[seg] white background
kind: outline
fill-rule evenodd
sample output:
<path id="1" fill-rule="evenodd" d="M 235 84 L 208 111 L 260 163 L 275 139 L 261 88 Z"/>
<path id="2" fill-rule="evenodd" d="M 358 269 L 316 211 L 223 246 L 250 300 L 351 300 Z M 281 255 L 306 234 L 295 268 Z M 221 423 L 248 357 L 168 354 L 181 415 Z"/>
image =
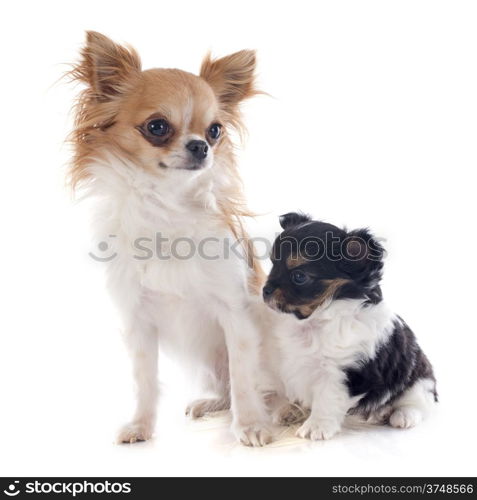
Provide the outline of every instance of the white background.
<path id="1" fill-rule="evenodd" d="M 475 187 L 477 112 L 477 5 L 470 1 L 235 1 L 44 1 L 10 2 L 2 8 L 0 39 L 2 49 L 0 183 L 1 248 L 0 445 L 0 475 L 476 475 L 476 286 Z M 369 226 L 387 241 L 388 256 L 384 284 L 385 298 L 412 327 L 436 368 L 441 400 L 436 416 L 412 431 L 383 428 L 348 430 L 328 443 L 310 443 L 288 438 L 264 449 L 247 449 L 235 444 L 225 416 L 191 424 L 183 416 L 187 383 L 167 360 L 161 373 L 164 394 L 156 439 L 146 444 L 119 447 L 113 443 L 116 429 L 129 418 L 134 403 L 129 362 L 119 334 L 116 315 L 104 288 L 101 265 L 91 261 L 88 223 L 84 207 L 73 203 L 63 181 L 70 150 L 62 143 L 71 125 L 70 107 L 76 90 L 58 79 L 76 57 L 86 29 L 94 29 L 137 47 L 145 67 L 170 66 L 196 72 L 207 49 L 220 56 L 244 48 L 258 49 L 260 87 L 273 97 L 258 97 L 244 107 L 250 134 L 240 160 L 250 206 L 263 215 L 250 225 L 253 235 L 270 235 L 278 229 L 277 214 L 300 208 L 330 222 L 350 227 Z"/>

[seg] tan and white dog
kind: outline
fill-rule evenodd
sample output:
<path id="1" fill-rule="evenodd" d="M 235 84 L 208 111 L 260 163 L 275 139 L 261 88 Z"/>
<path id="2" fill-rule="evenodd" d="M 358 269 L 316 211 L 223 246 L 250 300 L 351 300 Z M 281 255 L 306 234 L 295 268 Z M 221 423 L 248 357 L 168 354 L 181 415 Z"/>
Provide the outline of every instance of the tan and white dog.
<path id="1" fill-rule="evenodd" d="M 255 446 L 265 445 L 271 439 L 266 409 L 257 387 L 259 364 L 259 336 L 252 315 L 253 305 L 259 303 L 263 278 L 242 225 L 242 219 L 248 212 L 242 197 L 241 183 L 235 164 L 230 131 L 241 127 L 239 107 L 241 101 L 257 93 L 254 84 L 255 52 L 245 50 L 220 59 L 204 58 L 199 76 L 175 69 L 154 69 L 142 71 L 139 57 L 133 49 L 119 45 L 99 33 L 89 31 L 79 62 L 69 75 L 84 86 L 75 109 L 75 127 L 71 137 L 75 152 L 71 167 L 71 183 L 96 200 L 95 230 L 99 241 L 108 237 L 115 257 L 107 263 L 109 287 L 121 313 L 137 386 L 137 407 L 131 422 L 120 431 L 118 441 L 131 443 L 151 438 L 154 430 L 158 392 L 158 345 L 180 357 L 202 377 L 205 389 L 215 391 L 217 397 L 192 402 L 187 411 L 193 417 L 232 406 L 234 434 L 243 444 Z M 226 247 L 238 243 L 242 250 L 238 253 Z M 157 244 L 153 252 L 146 244 Z"/>

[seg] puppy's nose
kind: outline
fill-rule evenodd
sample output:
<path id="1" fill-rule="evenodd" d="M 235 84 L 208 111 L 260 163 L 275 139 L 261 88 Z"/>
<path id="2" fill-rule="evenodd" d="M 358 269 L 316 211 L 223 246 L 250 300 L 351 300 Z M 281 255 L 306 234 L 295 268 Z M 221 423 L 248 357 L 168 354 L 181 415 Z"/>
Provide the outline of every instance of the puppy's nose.
<path id="1" fill-rule="evenodd" d="M 263 289 L 263 298 L 265 299 L 270 298 L 273 293 L 275 289 L 275 287 L 269 284 L 266 284 Z"/>
<path id="2" fill-rule="evenodd" d="M 205 141 L 199 140 L 191 140 L 186 144 L 186 148 L 190 151 L 195 158 L 200 161 L 207 157 L 208 149 L 208 145 Z"/>

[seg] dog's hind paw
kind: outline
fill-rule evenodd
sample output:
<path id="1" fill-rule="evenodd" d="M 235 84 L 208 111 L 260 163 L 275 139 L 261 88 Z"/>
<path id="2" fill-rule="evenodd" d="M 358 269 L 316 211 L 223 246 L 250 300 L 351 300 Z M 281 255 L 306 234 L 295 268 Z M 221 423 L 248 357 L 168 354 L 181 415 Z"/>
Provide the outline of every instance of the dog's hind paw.
<path id="1" fill-rule="evenodd" d="M 193 419 L 198 419 L 209 413 L 215 412 L 227 409 L 230 407 L 229 401 L 225 399 L 215 398 L 211 398 L 209 399 L 199 399 L 194 401 L 188 405 L 185 412 L 187 416 Z"/>
<path id="2" fill-rule="evenodd" d="M 296 404 L 287 403 L 273 411 L 272 415 L 272 419 L 273 423 L 279 425 L 288 426 L 299 423 L 303 422 L 307 417 L 309 413 Z"/>

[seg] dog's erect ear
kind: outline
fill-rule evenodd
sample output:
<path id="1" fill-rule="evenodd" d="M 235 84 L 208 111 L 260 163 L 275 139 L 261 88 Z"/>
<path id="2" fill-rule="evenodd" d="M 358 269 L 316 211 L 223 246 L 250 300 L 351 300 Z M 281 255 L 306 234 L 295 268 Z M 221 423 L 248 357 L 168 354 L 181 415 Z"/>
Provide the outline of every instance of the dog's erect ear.
<path id="1" fill-rule="evenodd" d="M 224 108 L 229 110 L 234 107 L 241 101 L 258 93 L 254 86 L 254 75 L 256 64 L 256 60 L 255 51 L 249 50 L 243 50 L 218 59 L 212 59 L 210 53 L 206 56 L 202 63 L 200 71 L 200 75 L 211 86 L 220 102 Z"/>
<path id="2" fill-rule="evenodd" d="M 287 229 L 298 225 L 307 222 L 311 221 L 311 217 L 305 214 L 292 212 L 279 216 L 279 220 L 280 224 L 283 229 Z"/>
<path id="3" fill-rule="evenodd" d="M 340 267 L 351 273 L 355 272 L 370 271 L 374 269 L 381 270 L 385 251 L 379 242 L 368 229 L 364 228 L 351 231 L 347 233 L 347 237 L 343 241 L 341 250 L 343 259 L 340 262 Z"/>
<path id="4" fill-rule="evenodd" d="M 103 102 L 113 99 L 125 92 L 127 85 L 133 77 L 138 75 L 141 70 L 141 60 L 134 49 L 116 44 L 106 36 L 94 31 L 86 31 L 86 43 L 81 52 L 81 62 L 74 70 L 76 78 L 89 85 L 96 99 Z"/>

